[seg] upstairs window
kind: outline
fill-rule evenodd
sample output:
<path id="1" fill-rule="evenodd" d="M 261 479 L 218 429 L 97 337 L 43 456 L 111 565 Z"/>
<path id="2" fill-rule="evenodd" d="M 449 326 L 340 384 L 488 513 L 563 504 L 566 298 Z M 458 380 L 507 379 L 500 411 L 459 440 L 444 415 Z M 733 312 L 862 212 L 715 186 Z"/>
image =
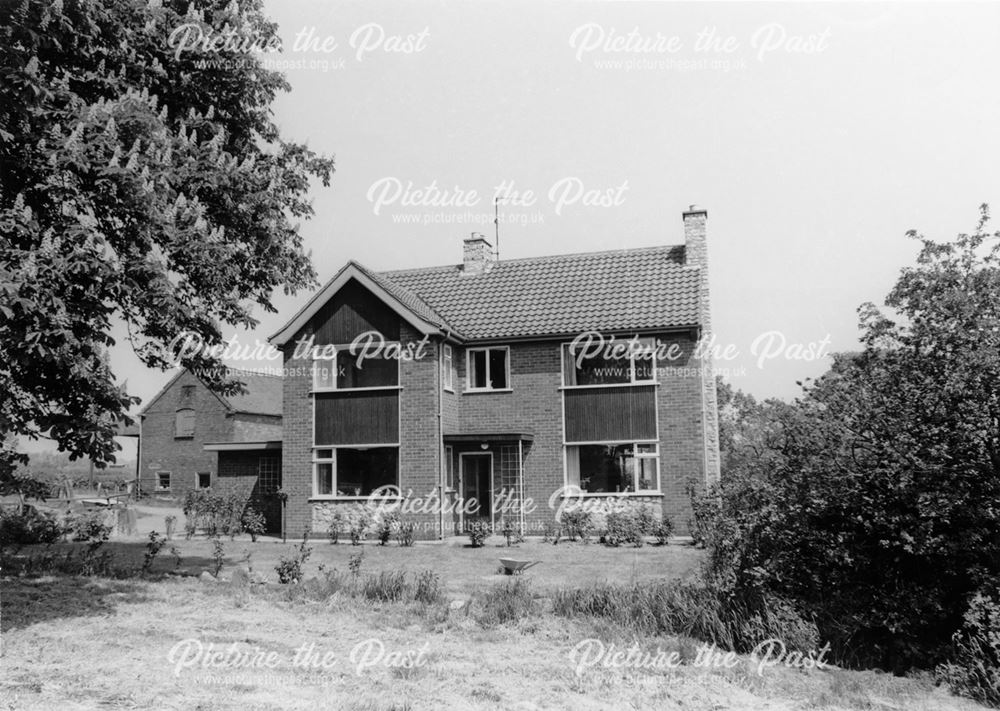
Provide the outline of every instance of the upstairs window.
<path id="1" fill-rule="evenodd" d="M 443 346 L 442 361 L 442 380 L 444 389 L 451 391 L 453 390 L 453 351 L 450 345 L 446 344 Z"/>
<path id="2" fill-rule="evenodd" d="M 509 348 L 504 347 L 468 349 L 467 354 L 467 389 L 471 391 L 505 390 L 510 388 L 509 367 Z"/>
<path id="3" fill-rule="evenodd" d="M 332 357 L 328 354 L 321 354 L 314 358 L 313 375 L 313 386 L 315 390 L 336 390 L 399 386 L 399 365 L 397 360 L 392 358 L 375 357 L 358 360 L 358 356 L 351 353 L 348 346 L 337 347 Z"/>
<path id="4" fill-rule="evenodd" d="M 581 386 L 652 383 L 656 381 L 655 339 L 651 338 L 640 338 L 637 347 L 626 341 L 621 341 L 597 353 L 588 353 L 583 345 L 576 351 L 573 344 L 564 344 L 563 349 L 563 377 L 565 386 Z"/>
<path id="5" fill-rule="evenodd" d="M 195 427 L 195 410 L 188 408 L 176 410 L 175 421 L 175 438 L 193 438 Z"/>

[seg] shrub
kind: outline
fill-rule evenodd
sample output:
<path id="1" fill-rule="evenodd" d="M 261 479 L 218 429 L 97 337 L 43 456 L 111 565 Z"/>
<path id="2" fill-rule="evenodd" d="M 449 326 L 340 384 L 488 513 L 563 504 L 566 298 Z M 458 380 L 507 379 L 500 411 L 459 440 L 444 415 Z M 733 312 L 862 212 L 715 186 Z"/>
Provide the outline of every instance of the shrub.
<path id="1" fill-rule="evenodd" d="M 0 546 L 12 543 L 19 544 L 43 544 L 50 545 L 58 541 L 64 533 L 64 529 L 55 516 L 45 512 L 41 512 L 32 507 L 25 507 L 21 513 L 0 513 Z"/>
<path id="2" fill-rule="evenodd" d="M 477 618 L 481 625 L 488 627 L 515 622 L 532 614 L 536 608 L 528 579 L 519 577 L 512 580 L 507 580 L 495 586 L 483 596 L 481 612 Z"/>
<path id="3" fill-rule="evenodd" d="M 263 513 L 252 506 L 248 506 L 243 514 L 241 522 L 243 531 L 249 533 L 252 542 L 256 542 L 258 537 L 266 532 L 266 521 Z"/>
<path id="4" fill-rule="evenodd" d="M 651 532 L 656 538 L 657 545 L 667 545 L 673 533 L 673 522 L 667 517 L 663 515 L 663 518 L 655 524 Z"/>
<path id="5" fill-rule="evenodd" d="M 337 544 L 345 523 L 343 514 L 341 512 L 337 511 L 332 514 L 327 532 L 328 538 L 332 544 Z"/>
<path id="6" fill-rule="evenodd" d="M 186 493 L 182 509 L 186 517 L 185 530 L 189 539 L 199 528 L 204 529 L 208 536 L 227 535 L 233 538 L 243 530 L 243 516 L 248 504 L 251 490 L 247 487 L 232 487 L 219 492 L 208 489 L 200 489 L 190 490 Z"/>
<path id="7" fill-rule="evenodd" d="M 654 514 L 651 506 L 645 505 L 640 505 L 635 509 L 634 514 L 636 525 L 640 536 L 653 534 L 656 526 L 659 522 Z"/>
<path id="8" fill-rule="evenodd" d="M 378 523 L 377 528 L 377 536 L 379 541 L 379 545 L 385 545 L 392 537 L 400 525 L 400 518 L 398 513 L 393 511 L 384 513 Z"/>
<path id="9" fill-rule="evenodd" d="M 303 574 L 303 566 L 306 560 L 310 557 L 312 548 L 308 546 L 308 532 L 304 532 L 303 541 L 292 555 L 288 557 L 282 556 L 275 567 L 280 583 L 285 584 L 294 583 L 298 583 L 302 580 Z"/>
<path id="10" fill-rule="evenodd" d="M 352 545 L 359 545 L 367 536 L 372 522 L 370 517 L 366 512 L 356 517 L 349 527 L 349 533 Z"/>
<path id="11" fill-rule="evenodd" d="M 481 521 L 477 521 L 470 524 L 468 531 L 470 542 L 472 547 L 482 547 L 491 532 L 489 524 Z"/>
<path id="12" fill-rule="evenodd" d="M 415 537 L 416 525 L 414 522 L 401 522 L 398 527 L 396 535 L 396 538 L 400 546 L 407 547 L 413 546 Z"/>
<path id="13" fill-rule="evenodd" d="M 936 675 L 939 680 L 947 684 L 955 694 L 965 696 L 995 708 L 1000 708 L 1000 594 L 980 591 L 974 595 L 964 616 L 964 624 L 953 636 L 953 650 L 950 661 L 937 667 Z"/>
<path id="14" fill-rule="evenodd" d="M 608 545 L 616 547 L 629 542 L 640 548 L 643 544 L 643 534 L 642 523 L 637 515 L 629 511 L 608 513 L 606 517 L 606 528 L 603 541 Z"/>
<path id="15" fill-rule="evenodd" d="M 166 536 L 162 537 L 155 531 L 151 531 L 149 535 L 149 539 L 147 543 L 143 558 L 143 563 L 141 569 L 142 574 L 148 574 L 156 557 L 167 541 Z"/>
<path id="16" fill-rule="evenodd" d="M 73 541 L 95 544 L 106 542 L 109 538 L 112 531 L 112 526 L 108 524 L 102 511 L 85 511 L 69 516 L 66 521 L 67 529 Z"/>
<path id="17" fill-rule="evenodd" d="M 573 541 L 579 538 L 585 542 L 594 528 L 592 518 L 590 513 L 582 509 L 573 509 L 562 513 L 560 522 L 565 533 L 569 540 Z"/>
<path id="18" fill-rule="evenodd" d="M 213 554 L 214 570 L 213 575 L 217 578 L 224 564 L 224 545 L 220 538 L 216 538 L 213 542 Z"/>

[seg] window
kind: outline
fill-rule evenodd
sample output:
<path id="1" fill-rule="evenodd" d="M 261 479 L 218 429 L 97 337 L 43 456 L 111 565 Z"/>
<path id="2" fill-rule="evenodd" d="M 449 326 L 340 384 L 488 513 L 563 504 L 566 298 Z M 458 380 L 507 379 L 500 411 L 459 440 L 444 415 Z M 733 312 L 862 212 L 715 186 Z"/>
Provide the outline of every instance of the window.
<path id="1" fill-rule="evenodd" d="M 509 349 L 505 347 L 471 349 L 467 350 L 467 390 L 503 390 L 509 388 Z"/>
<path id="2" fill-rule="evenodd" d="M 196 475 L 196 488 L 203 489 L 210 488 L 211 484 L 211 472 L 197 472 Z"/>
<path id="3" fill-rule="evenodd" d="M 162 471 L 157 473 L 156 486 L 156 491 L 169 491 L 171 487 L 171 473 L 168 471 Z"/>
<path id="4" fill-rule="evenodd" d="M 398 486 L 398 447 L 373 447 L 363 448 L 340 447 L 336 448 L 317 448 L 314 452 L 314 497 L 364 497 L 384 486 Z"/>
<path id="5" fill-rule="evenodd" d="M 453 391 L 453 353 L 451 345 L 445 344 L 443 348 L 442 364 L 443 372 L 442 376 L 443 386 L 445 390 Z"/>
<path id="6" fill-rule="evenodd" d="M 175 423 L 175 438 L 193 438 L 195 427 L 195 410 L 188 408 L 176 410 Z"/>
<path id="7" fill-rule="evenodd" d="M 352 389 L 374 387 L 386 387 L 399 386 L 399 367 L 397 359 L 380 357 L 366 358 L 359 362 L 357 356 L 351 354 L 348 346 L 338 347 L 331 358 L 322 353 L 314 359 L 313 386 L 315 390 Z"/>
<path id="8" fill-rule="evenodd" d="M 258 484 L 259 490 L 262 495 L 276 493 L 281 487 L 281 475 L 280 458 L 271 456 L 261 456 L 258 461 Z"/>
<path id="9" fill-rule="evenodd" d="M 446 489 L 455 490 L 454 463 L 454 450 L 452 446 L 445 446 L 444 450 L 445 464 L 445 485 Z"/>
<path id="10" fill-rule="evenodd" d="M 567 484 L 578 486 L 584 493 L 638 493 L 659 491 L 658 445 L 654 443 L 612 443 L 589 445 L 570 445 L 566 447 L 566 462 Z"/>
<path id="11" fill-rule="evenodd" d="M 581 350 L 574 350 L 573 344 L 564 344 L 563 349 L 563 378 L 565 386 L 581 386 L 648 383 L 653 383 L 656 379 L 655 341 L 651 338 L 642 338 L 635 341 L 622 341 L 596 354 L 591 354 Z"/>

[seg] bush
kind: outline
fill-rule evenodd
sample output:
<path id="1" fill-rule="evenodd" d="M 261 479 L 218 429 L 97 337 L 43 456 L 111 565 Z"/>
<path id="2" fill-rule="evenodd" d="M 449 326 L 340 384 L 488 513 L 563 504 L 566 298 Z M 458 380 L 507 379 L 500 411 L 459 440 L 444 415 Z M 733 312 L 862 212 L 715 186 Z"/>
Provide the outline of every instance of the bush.
<path id="1" fill-rule="evenodd" d="M 622 512 L 612 512 L 606 515 L 606 529 L 604 535 L 604 543 L 616 547 L 626 543 L 631 543 L 637 547 L 642 547 L 644 531 L 642 527 L 643 523 L 635 513 L 628 511 Z"/>
<path id="2" fill-rule="evenodd" d="M 952 657 L 950 661 L 937 667 L 935 676 L 950 687 L 953 693 L 967 697 L 996 708 L 1000 708 L 1000 596 L 995 591 L 987 592 L 980 591 L 974 595 L 964 616 L 964 625 L 954 636 Z"/>
<path id="3" fill-rule="evenodd" d="M 108 524 L 102 511 L 86 511 L 69 516 L 66 520 L 66 528 L 73 541 L 93 544 L 102 543 L 108 540 L 112 531 L 112 526 Z"/>
<path id="4" fill-rule="evenodd" d="M 415 522 L 401 522 L 398 527 L 396 535 L 396 538 L 400 546 L 405 547 L 409 547 L 413 546 L 415 536 L 416 526 Z"/>
<path id="5" fill-rule="evenodd" d="M 342 513 L 337 511 L 332 514 L 327 532 L 329 540 L 333 544 L 338 544 L 340 535 L 344 528 L 344 517 Z"/>
<path id="6" fill-rule="evenodd" d="M 595 527 L 590 513 L 581 509 L 573 509 L 562 513 L 560 520 L 565 535 L 572 541 L 578 538 L 586 542 L 588 537 Z"/>
<path id="7" fill-rule="evenodd" d="M 243 531 L 249 533 L 252 542 L 256 542 L 258 536 L 263 535 L 266 530 L 266 521 L 263 513 L 248 505 L 243 514 L 241 522 Z"/>
<path id="8" fill-rule="evenodd" d="M 232 487 L 219 492 L 208 489 L 196 489 L 187 491 L 183 504 L 183 511 L 186 517 L 185 530 L 189 539 L 199 528 L 204 530 L 208 536 L 227 535 L 233 538 L 243 530 L 243 516 L 249 502 L 251 490 L 247 487 Z"/>
<path id="9" fill-rule="evenodd" d="M 673 533 L 673 524 L 671 520 L 665 516 L 660 521 L 656 522 L 651 532 L 656 538 L 657 545 L 667 545 Z"/>
<path id="10" fill-rule="evenodd" d="M 32 544 L 44 544 L 49 545 L 58 541 L 64 533 L 64 529 L 55 516 L 51 514 L 39 511 L 32 507 L 24 507 L 21 513 L 13 512 L 0 512 L 0 545 L 17 544 L 25 545 Z"/>
<path id="11" fill-rule="evenodd" d="M 359 545 L 367 536 L 372 522 L 370 517 L 367 513 L 363 513 L 356 518 L 351 524 L 349 529 L 349 533 L 352 545 Z"/>
<path id="12" fill-rule="evenodd" d="M 379 545 L 385 545 L 392 537 L 397 530 L 400 524 L 400 518 L 398 512 L 388 512 L 383 514 L 378 523 L 377 530 L 377 536 L 379 541 Z"/>
<path id="13" fill-rule="evenodd" d="M 486 540 L 491 533 L 489 524 L 481 521 L 476 521 L 469 525 L 468 533 L 471 545 L 474 548 L 483 546 Z"/>
<path id="14" fill-rule="evenodd" d="M 308 546 L 308 533 L 305 533 L 302 542 L 291 556 L 282 556 L 275 567 L 279 580 L 280 584 L 298 583 L 302 580 L 303 574 L 303 566 L 306 560 L 310 557 L 312 548 Z"/>
<path id="15" fill-rule="evenodd" d="M 534 612 L 535 606 L 528 579 L 519 577 L 511 581 L 505 581 L 495 586 L 483 596 L 482 609 L 477 618 L 481 625 L 488 627 L 515 622 L 528 616 Z"/>

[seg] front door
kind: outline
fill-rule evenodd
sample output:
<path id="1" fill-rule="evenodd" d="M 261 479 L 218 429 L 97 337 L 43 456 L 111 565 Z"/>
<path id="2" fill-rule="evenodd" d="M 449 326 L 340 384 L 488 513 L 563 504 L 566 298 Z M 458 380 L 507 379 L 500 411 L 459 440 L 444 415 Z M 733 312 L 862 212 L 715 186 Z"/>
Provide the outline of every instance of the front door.
<path id="1" fill-rule="evenodd" d="M 460 454 L 460 467 L 461 489 L 463 500 L 463 523 L 466 531 L 473 522 L 484 522 L 492 524 L 492 478 L 493 460 L 492 453 L 483 453 L 473 452 Z"/>

